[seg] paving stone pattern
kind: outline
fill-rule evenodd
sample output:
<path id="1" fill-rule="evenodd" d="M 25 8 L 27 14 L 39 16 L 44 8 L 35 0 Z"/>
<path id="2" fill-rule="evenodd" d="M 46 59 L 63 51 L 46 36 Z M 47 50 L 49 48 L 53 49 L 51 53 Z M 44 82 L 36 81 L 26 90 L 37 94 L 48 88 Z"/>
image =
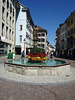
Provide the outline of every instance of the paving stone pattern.
<path id="1" fill-rule="evenodd" d="M 36 85 L 32 86 L 34 85 L 29 85 L 14 83 L 9 82 L 0 80 L 0 100 L 75 100 L 75 85 L 74 83 L 70 84 L 61 85 L 57 85 L 51 86 L 53 85 L 49 86 L 51 85 L 46 86 L 48 85 L 43 86 L 45 85 Z"/>
<path id="2" fill-rule="evenodd" d="M 45 85 L 33 85 L 29 84 L 31 85 L 26 84 L 11 82 L 6 80 L 0 79 L 0 100 L 75 100 L 75 82 L 71 83 L 65 83 L 58 85 L 60 84 L 55 84 L 49 85 L 51 84 Z M 69 62 L 70 62 L 71 66 L 71 67 L 75 67 L 75 61 L 69 60 L 65 60 Z M 4 61 L 0 57 L 1 62 L 0 64 Z"/>

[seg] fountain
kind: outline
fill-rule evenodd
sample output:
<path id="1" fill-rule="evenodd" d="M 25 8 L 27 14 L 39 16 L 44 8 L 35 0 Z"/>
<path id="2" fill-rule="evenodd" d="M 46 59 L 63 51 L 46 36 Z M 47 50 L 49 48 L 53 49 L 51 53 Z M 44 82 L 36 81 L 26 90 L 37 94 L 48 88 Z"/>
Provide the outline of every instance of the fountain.
<path id="1" fill-rule="evenodd" d="M 35 48 L 37 49 L 33 49 L 31 53 L 29 53 L 28 58 L 22 59 L 6 60 L 4 66 L 5 64 L 5 70 L 7 70 L 7 71 L 16 73 L 28 76 L 49 76 L 60 75 L 65 74 L 65 75 L 69 73 L 70 69 L 70 64 L 67 63 L 67 62 L 60 60 L 52 59 L 48 59 L 47 61 L 47 56 L 44 51 L 43 49 L 39 49 Z"/>

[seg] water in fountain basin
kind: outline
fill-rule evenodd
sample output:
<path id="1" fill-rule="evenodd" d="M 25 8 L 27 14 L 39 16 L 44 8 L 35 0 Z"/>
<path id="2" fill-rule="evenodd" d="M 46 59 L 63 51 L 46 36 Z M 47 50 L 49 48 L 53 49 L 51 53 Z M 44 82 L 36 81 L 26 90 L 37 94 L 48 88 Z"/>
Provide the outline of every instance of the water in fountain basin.
<path id="1" fill-rule="evenodd" d="M 57 60 L 52 60 L 54 59 L 47 60 L 40 62 L 36 62 L 30 61 L 27 59 L 20 59 L 16 60 L 11 60 L 7 62 L 12 63 L 25 65 L 38 65 L 51 66 L 59 65 L 67 63 L 65 61 Z"/>

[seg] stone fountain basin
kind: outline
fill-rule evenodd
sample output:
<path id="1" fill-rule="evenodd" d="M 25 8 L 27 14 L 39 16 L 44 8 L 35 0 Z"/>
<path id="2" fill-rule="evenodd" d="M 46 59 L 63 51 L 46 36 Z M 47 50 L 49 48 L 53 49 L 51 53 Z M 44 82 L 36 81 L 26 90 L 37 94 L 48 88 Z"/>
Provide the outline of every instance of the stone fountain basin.
<path id="1" fill-rule="evenodd" d="M 70 64 L 66 62 L 67 63 L 59 65 L 51 66 L 37 65 L 29 65 L 19 64 L 11 63 L 7 62 L 10 60 L 6 60 L 4 63 L 4 66 L 6 67 L 4 67 L 6 71 L 7 71 L 19 74 L 27 76 L 51 76 L 60 75 L 64 75 L 62 74 L 67 75 L 70 71 Z"/>

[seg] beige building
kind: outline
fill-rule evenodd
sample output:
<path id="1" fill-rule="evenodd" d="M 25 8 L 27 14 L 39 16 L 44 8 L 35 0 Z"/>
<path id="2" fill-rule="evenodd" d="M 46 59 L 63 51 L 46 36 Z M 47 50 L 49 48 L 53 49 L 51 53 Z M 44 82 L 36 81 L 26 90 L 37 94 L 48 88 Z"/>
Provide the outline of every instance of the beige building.
<path id="1" fill-rule="evenodd" d="M 15 37 L 16 31 L 15 30 L 16 26 L 15 22 L 16 24 L 16 7 L 19 7 L 18 0 L 0 0 L 0 55 L 3 54 L 7 54 L 9 51 L 10 50 L 14 52 L 15 50 Z"/>
<path id="2" fill-rule="evenodd" d="M 34 40 L 34 43 L 32 44 L 39 46 L 37 47 L 44 48 L 46 50 L 47 45 L 46 40 L 47 42 L 47 30 L 43 29 L 36 25 L 35 24 L 33 36 Z"/>

